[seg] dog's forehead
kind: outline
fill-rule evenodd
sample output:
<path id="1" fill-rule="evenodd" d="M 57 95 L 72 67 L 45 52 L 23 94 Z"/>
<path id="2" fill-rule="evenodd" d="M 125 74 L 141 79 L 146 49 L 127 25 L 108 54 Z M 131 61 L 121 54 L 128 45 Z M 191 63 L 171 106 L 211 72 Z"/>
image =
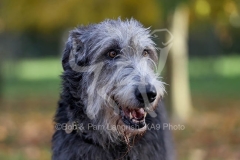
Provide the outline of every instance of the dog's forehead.
<path id="1" fill-rule="evenodd" d="M 76 44 L 80 41 L 81 42 L 81 46 L 85 52 L 85 56 L 91 56 L 91 59 L 99 57 L 111 50 L 116 48 L 126 55 L 139 55 L 146 49 L 153 54 L 151 58 L 155 61 L 157 61 L 157 55 L 156 51 L 155 44 L 152 40 L 149 28 L 144 28 L 142 24 L 133 19 L 123 21 L 119 19 L 117 20 L 106 20 L 100 23 L 80 27 L 72 31 L 70 35 L 69 42 L 73 39 Z"/>
<path id="2" fill-rule="evenodd" d="M 127 21 L 115 20 L 108 20 L 98 24 L 94 27 L 95 31 L 95 33 L 98 37 L 96 38 L 100 41 L 107 42 L 112 41 L 116 41 L 122 48 L 133 45 L 133 46 L 144 47 L 151 46 L 155 43 L 150 39 L 149 29 L 145 28 L 137 21 L 132 19 L 132 20 Z"/>

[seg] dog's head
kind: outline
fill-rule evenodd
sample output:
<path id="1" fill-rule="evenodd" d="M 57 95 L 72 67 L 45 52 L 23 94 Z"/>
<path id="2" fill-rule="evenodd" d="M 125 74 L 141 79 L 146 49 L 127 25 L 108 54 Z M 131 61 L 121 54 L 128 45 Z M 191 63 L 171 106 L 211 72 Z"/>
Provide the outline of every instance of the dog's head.
<path id="1" fill-rule="evenodd" d="M 149 29 L 144 28 L 140 23 L 133 19 L 125 21 L 117 20 L 107 20 L 101 23 L 87 26 L 82 26 L 71 31 L 62 60 L 64 70 L 68 80 L 66 83 L 72 88 L 67 90 L 75 98 L 72 100 L 77 100 L 81 101 L 84 112 L 93 123 L 101 125 L 116 125 L 112 131 L 105 131 L 109 134 L 121 133 L 131 135 L 143 133 L 146 129 L 145 117 L 148 113 L 154 115 L 154 110 L 157 106 L 164 92 L 164 87 L 158 76 L 154 72 L 158 60 L 154 42 L 152 41 Z M 76 105 L 73 110 L 80 106 Z M 80 77 L 78 80 L 76 77 Z"/>

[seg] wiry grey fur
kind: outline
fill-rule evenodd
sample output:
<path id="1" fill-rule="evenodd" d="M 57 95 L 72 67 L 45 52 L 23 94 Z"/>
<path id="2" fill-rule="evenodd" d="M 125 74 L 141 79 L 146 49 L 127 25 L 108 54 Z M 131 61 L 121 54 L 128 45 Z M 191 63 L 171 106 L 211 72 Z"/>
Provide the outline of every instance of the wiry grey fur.
<path id="1" fill-rule="evenodd" d="M 59 106 L 55 118 L 55 123 L 59 124 L 77 122 L 84 126 L 84 131 L 79 131 L 73 130 L 69 135 L 63 130 L 56 130 L 52 140 L 53 144 L 53 154 L 52 159 L 57 160 L 89 160 L 100 159 L 104 160 L 119 159 L 144 160 L 158 160 L 173 159 L 170 132 L 162 129 L 158 130 L 151 129 L 144 131 L 120 131 L 116 129 L 109 130 L 105 128 L 110 125 L 122 125 L 116 101 L 120 103 L 122 107 L 129 107 L 134 108 L 143 107 L 153 114 L 147 114 L 146 121 L 146 125 L 161 125 L 167 121 L 165 111 L 161 101 L 164 93 L 164 87 L 158 76 L 154 72 L 157 60 L 157 55 L 154 42 L 152 41 L 149 33 L 149 29 L 144 28 L 140 23 L 133 19 L 124 21 L 119 20 L 107 20 L 102 23 L 79 27 L 71 31 L 63 56 L 62 62 L 64 70 L 62 77 L 63 81 L 61 98 L 59 102 Z M 143 86 L 146 84 L 151 84 L 157 89 L 157 97 L 155 101 L 144 106 L 137 101 L 134 94 L 134 90 L 139 86 Z M 107 54 L 112 49 L 119 49 L 119 55 L 113 59 L 109 58 Z M 103 129 L 96 130 L 87 128 L 89 124 L 103 126 Z M 142 57 L 142 52 L 147 49 L 150 54 L 146 57 Z"/>

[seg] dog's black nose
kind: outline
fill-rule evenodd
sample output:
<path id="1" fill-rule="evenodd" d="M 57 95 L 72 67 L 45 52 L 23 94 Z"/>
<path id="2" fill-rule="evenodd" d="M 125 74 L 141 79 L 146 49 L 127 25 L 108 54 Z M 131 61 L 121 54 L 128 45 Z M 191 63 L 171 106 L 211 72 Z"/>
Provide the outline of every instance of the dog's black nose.
<path id="1" fill-rule="evenodd" d="M 157 93 L 156 88 L 152 85 L 148 84 L 146 88 L 147 96 L 150 103 L 154 101 L 156 99 Z"/>
<path id="2" fill-rule="evenodd" d="M 144 103 L 144 99 L 145 97 L 149 99 L 148 100 L 150 103 L 154 101 L 155 100 L 157 95 L 156 88 L 152 85 L 149 84 L 145 86 L 138 86 L 140 87 L 136 88 L 135 93 L 135 95 L 139 102 Z"/>

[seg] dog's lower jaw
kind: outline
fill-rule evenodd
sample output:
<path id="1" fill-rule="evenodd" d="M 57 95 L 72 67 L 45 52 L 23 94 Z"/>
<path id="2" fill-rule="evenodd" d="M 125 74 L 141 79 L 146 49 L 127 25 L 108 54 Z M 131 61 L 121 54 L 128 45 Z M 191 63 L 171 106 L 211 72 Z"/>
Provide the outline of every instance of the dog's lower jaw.
<path id="1" fill-rule="evenodd" d="M 137 129 L 130 127 L 126 125 L 121 121 L 119 125 L 122 126 L 118 128 L 120 128 L 118 131 L 118 132 L 121 136 L 121 138 L 123 137 L 126 143 L 130 143 L 129 142 L 125 140 L 127 139 L 125 138 L 130 139 L 135 136 L 137 135 L 141 135 L 141 136 L 146 132 L 147 128 L 146 124 L 141 128 Z"/>

